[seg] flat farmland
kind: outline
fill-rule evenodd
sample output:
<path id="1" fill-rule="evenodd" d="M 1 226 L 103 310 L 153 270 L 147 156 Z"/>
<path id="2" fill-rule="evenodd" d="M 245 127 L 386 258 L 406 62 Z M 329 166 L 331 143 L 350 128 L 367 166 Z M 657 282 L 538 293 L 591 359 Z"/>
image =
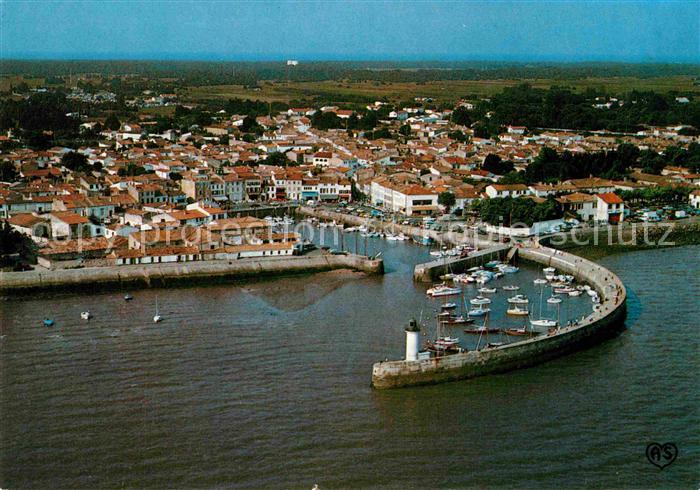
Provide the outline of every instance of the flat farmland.
<path id="1" fill-rule="evenodd" d="M 257 99 L 269 102 L 276 101 L 287 102 L 318 97 L 336 102 L 362 102 L 366 100 L 377 100 L 385 98 L 391 101 L 407 100 L 416 97 L 429 97 L 439 102 L 453 102 L 461 98 L 490 96 L 500 92 L 506 87 L 527 83 L 539 88 L 548 88 L 552 86 L 568 87 L 575 91 L 584 91 L 590 88 L 606 91 L 611 94 L 622 94 L 631 90 L 664 92 L 674 91 L 700 93 L 700 85 L 694 85 L 692 77 L 661 77 L 649 78 L 616 77 L 612 78 L 592 78 L 557 80 L 553 79 L 432 81 L 423 83 L 386 82 L 368 81 L 357 82 L 343 81 L 295 82 L 273 81 L 261 81 L 259 88 L 253 89 L 238 85 L 201 86 L 187 88 L 182 95 L 191 100 L 225 99 L 232 98 Z"/>

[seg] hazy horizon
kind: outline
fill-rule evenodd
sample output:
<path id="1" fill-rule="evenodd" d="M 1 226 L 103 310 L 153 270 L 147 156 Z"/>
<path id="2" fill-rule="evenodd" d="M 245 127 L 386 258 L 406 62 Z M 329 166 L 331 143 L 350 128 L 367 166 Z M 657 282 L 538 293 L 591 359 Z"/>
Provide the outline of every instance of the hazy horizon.
<path id="1" fill-rule="evenodd" d="M 297 59 L 304 61 L 458 61 L 528 63 L 602 62 L 643 64 L 652 63 L 700 63 L 700 1 L 636 1 L 614 2 L 563 1 L 429 2 L 391 1 L 320 2 L 312 1 L 235 2 L 159 2 L 31 1 L 6 1 L 0 3 L 0 58 L 31 60 L 200 61 L 263 62 Z"/>

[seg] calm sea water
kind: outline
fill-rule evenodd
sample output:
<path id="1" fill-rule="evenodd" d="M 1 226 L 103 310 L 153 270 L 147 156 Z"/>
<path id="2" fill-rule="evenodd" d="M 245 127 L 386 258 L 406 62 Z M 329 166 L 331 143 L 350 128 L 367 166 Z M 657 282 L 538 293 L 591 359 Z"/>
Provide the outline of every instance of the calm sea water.
<path id="1" fill-rule="evenodd" d="M 404 347 L 403 325 L 413 316 L 431 317 L 437 305 L 424 297 L 425 286 L 411 283 L 412 265 L 429 259 L 427 249 L 410 244 L 369 240 L 370 252 L 383 250 L 388 274 L 379 278 L 337 272 L 248 283 L 204 287 L 133 291 L 135 301 L 125 302 L 120 292 L 73 295 L 69 292 L 0 301 L 0 488 L 190 487 L 313 487 L 453 487 L 496 486 L 544 488 L 568 486 L 696 488 L 700 479 L 700 437 L 698 332 L 700 276 L 699 247 L 632 253 L 605 258 L 602 263 L 619 274 L 630 290 L 628 329 L 622 335 L 599 346 L 530 369 L 461 382 L 381 392 L 369 389 L 372 362 L 386 358 L 400 358 Z M 650 442 L 674 442 L 680 450 L 677 461 L 662 471 L 647 462 L 644 448 Z M 538 298 L 531 281 L 539 272 L 530 268 L 497 283 L 516 282 L 533 298 Z M 562 316 L 582 314 L 590 309 L 590 301 L 585 297 L 570 300 L 560 311 Z M 504 293 L 496 294 L 492 324 L 518 325 L 521 321 L 503 318 Z M 164 323 L 151 323 L 157 297 Z M 78 313 L 88 307 L 96 317 L 88 323 L 80 320 Z M 57 319 L 53 330 L 39 326 L 45 315 Z M 544 314 L 557 314 L 545 305 Z"/>

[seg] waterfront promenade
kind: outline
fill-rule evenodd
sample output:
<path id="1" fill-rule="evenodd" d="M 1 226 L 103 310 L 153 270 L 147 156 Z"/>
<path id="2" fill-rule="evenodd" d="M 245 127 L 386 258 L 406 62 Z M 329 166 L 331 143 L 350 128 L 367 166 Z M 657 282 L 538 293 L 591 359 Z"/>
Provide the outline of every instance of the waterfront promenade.
<path id="1" fill-rule="evenodd" d="M 413 239 L 428 238 L 437 243 L 448 245 L 467 245 L 479 249 L 493 247 L 499 243 L 478 234 L 471 230 L 460 233 L 451 231 L 443 232 L 410 225 L 405 225 L 398 223 L 385 221 L 375 218 L 357 216 L 345 213 L 341 213 L 315 207 L 301 206 L 297 209 L 297 215 L 313 217 L 323 221 L 330 221 L 351 226 L 364 226 L 371 230 L 397 234 L 401 233 Z"/>

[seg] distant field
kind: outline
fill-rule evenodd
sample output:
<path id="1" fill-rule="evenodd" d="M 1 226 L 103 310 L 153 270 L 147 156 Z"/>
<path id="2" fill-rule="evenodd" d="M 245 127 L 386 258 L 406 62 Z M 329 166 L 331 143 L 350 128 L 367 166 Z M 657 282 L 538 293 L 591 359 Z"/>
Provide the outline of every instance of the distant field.
<path id="1" fill-rule="evenodd" d="M 338 102 L 355 102 L 359 98 L 380 99 L 384 97 L 392 101 L 403 100 L 419 96 L 430 97 L 440 102 L 451 102 L 464 97 L 475 96 L 482 97 L 501 92 L 503 88 L 526 82 L 536 87 L 547 88 L 554 85 L 569 87 L 576 91 L 583 91 L 589 88 L 601 89 L 613 94 L 620 94 L 634 89 L 662 92 L 676 91 L 700 93 L 700 86 L 694 86 L 692 77 L 668 77 L 666 78 L 596 78 L 569 80 L 535 79 L 529 80 L 442 81 L 427 82 L 423 84 L 417 83 L 350 82 L 340 81 L 302 82 L 274 82 L 262 81 L 260 90 L 248 89 L 239 85 L 206 86 L 189 88 L 186 92 L 186 96 L 193 100 L 241 98 L 288 102 L 295 99 L 312 98 L 319 96 L 330 98 Z"/>
<path id="2" fill-rule="evenodd" d="M 25 78 L 19 75 L 13 75 L 9 76 L 0 76 L 0 91 L 8 91 L 12 87 L 17 87 L 20 83 L 25 82 L 28 86 L 33 88 L 43 86 L 45 82 L 45 78 Z"/>

